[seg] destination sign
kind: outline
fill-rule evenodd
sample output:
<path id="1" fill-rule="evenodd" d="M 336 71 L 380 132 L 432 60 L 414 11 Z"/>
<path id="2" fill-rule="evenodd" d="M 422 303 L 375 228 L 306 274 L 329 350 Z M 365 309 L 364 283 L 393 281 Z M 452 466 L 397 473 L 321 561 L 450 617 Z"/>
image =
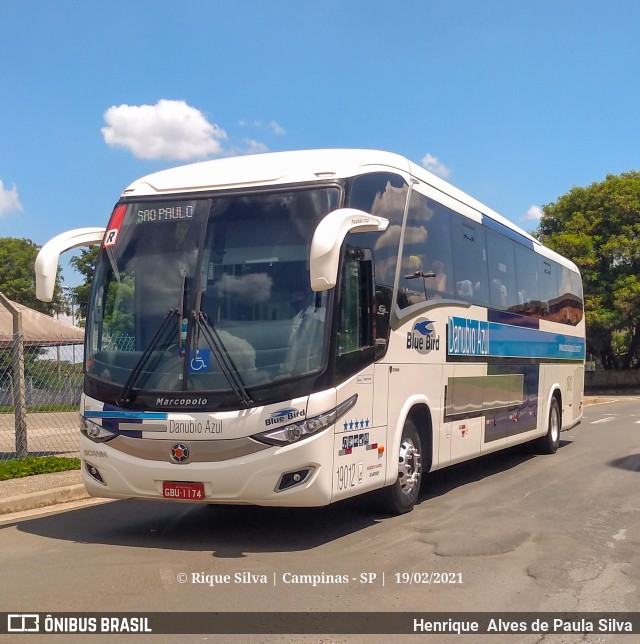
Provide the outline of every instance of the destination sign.
<path id="1" fill-rule="evenodd" d="M 135 211 L 134 218 L 136 224 L 193 219 L 195 212 L 195 202 L 173 202 L 169 204 L 141 204 Z"/>

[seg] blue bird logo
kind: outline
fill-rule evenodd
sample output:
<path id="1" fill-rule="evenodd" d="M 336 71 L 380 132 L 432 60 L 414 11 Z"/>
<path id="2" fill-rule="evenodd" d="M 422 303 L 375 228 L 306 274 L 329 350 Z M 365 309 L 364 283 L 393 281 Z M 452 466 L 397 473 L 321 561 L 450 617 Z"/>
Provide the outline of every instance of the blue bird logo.
<path id="1" fill-rule="evenodd" d="M 294 412 L 298 411 L 292 408 L 285 408 L 272 413 L 270 416 L 272 418 L 282 418 L 287 416 L 292 413 L 296 413 Z"/>
<path id="2" fill-rule="evenodd" d="M 433 321 L 426 320 L 415 324 L 414 331 L 416 331 L 422 335 L 426 336 L 434 332 L 434 328 L 429 328 L 428 325 L 433 325 Z"/>

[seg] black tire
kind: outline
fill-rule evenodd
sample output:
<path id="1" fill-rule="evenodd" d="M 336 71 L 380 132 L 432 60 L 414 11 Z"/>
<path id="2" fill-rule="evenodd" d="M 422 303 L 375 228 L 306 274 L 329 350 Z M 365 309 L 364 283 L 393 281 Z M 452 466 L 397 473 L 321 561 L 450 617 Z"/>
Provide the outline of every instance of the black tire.
<path id="1" fill-rule="evenodd" d="M 380 490 L 380 499 L 383 509 L 390 514 L 395 515 L 403 514 L 411 511 L 417 502 L 422 478 L 421 440 L 417 429 L 412 420 L 407 419 L 403 430 L 398 458 L 398 478 L 395 483 Z"/>
<path id="2" fill-rule="evenodd" d="M 560 444 L 561 418 L 561 414 L 557 398 L 553 397 L 550 405 L 548 421 L 548 430 L 546 435 L 535 440 L 533 444 L 537 452 L 545 454 L 555 454 Z"/>

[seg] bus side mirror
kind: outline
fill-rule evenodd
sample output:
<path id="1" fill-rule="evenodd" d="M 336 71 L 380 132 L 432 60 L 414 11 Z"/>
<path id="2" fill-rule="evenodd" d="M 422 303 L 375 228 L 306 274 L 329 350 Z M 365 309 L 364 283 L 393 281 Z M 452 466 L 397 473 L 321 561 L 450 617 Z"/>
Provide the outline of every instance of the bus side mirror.
<path id="1" fill-rule="evenodd" d="M 389 224 L 388 219 L 378 217 L 356 209 L 348 208 L 342 208 L 334 211 L 325 216 L 317 227 L 312 240 L 310 252 L 310 278 L 312 290 L 316 292 L 328 290 L 336 285 L 341 246 L 347 234 L 351 232 L 374 232 L 386 230 Z"/>
<path id="2" fill-rule="evenodd" d="M 106 228 L 97 227 L 75 229 L 58 235 L 46 243 L 39 252 L 35 264 L 36 286 L 36 296 L 40 301 L 47 302 L 52 301 L 60 253 L 80 246 L 101 244 Z"/>

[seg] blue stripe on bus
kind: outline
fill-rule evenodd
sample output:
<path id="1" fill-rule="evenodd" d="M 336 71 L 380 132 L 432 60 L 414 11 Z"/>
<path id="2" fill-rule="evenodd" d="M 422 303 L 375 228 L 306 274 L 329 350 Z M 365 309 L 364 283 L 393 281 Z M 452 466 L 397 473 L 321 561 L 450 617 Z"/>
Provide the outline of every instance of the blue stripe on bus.
<path id="1" fill-rule="evenodd" d="M 88 418 L 119 419 L 117 420 L 133 420 L 137 419 L 144 420 L 165 420 L 169 417 L 167 413 L 159 412 L 141 412 L 102 410 L 104 411 L 85 411 L 84 416 Z"/>
<path id="2" fill-rule="evenodd" d="M 498 222 L 487 215 L 482 215 L 482 222 L 486 227 L 499 233 L 517 242 L 530 249 L 534 250 L 534 244 L 532 240 L 518 232 Z"/>
<path id="3" fill-rule="evenodd" d="M 585 360 L 585 340 L 579 337 L 521 327 L 465 318 L 449 317 L 447 340 L 447 354 L 453 356 L 528 358 L 570 360 Z"/>

